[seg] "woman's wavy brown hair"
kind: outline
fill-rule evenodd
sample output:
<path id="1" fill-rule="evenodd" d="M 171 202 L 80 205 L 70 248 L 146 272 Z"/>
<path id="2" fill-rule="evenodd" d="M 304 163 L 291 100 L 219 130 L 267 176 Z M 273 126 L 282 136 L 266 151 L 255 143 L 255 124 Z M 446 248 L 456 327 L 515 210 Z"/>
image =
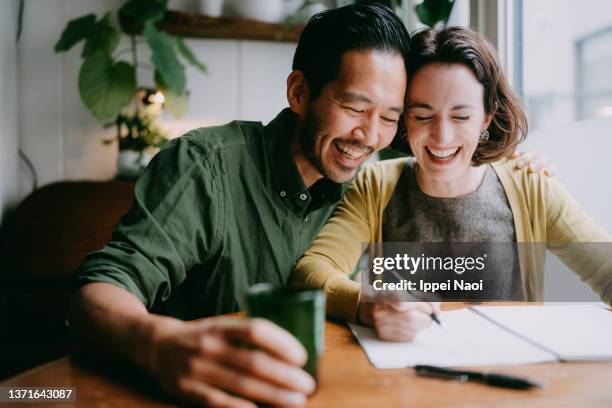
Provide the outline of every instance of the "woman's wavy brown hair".
<path id="1" fill-rule="evenodd" d="M 489 134 L 488 142 L 480 142 L 472 158 L 473 165 L 493 162 L 512 153 L 518 144 L 524 140 L 528 129 L 527 120 L 519 99 L 511 88 L 498 60 L 495 49 L 482 36 L 472 30 L 460 27 L 446 27 L 439 29 L 426 29 L 418 31 L 411 36 L 410 47 L 411 51 L 408 60 L 408 88 L 417 72 L 426 65 L 434 63 L 462 64 L 470 68 L 484 88 L 484 111 L 492 116 L 492 120 L 488 128 Z M 393 149 L 412 155 L 406 136 L 405 126 L 401 123 L 403 131 L 399 131 L 391 145 Z"/>

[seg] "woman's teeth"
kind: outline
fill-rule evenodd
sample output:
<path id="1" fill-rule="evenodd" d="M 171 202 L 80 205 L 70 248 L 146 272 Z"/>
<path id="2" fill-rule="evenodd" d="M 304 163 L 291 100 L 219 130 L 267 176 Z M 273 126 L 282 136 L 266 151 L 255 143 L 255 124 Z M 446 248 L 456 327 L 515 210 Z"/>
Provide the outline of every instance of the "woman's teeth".
<path id="1" fill-rule="evenodd" d="M 357 149 L 348 144 L 335 143 L 335 146 L 340 150 L 347 156 L 352 159 L 356 159 L 361 158 L 365 153 L 366 155 L 366 151 L 359 149 Z"/>
<path id="2" fill-rule="evenodd" d="M 428 147 L 427 148 L 428 152 L 435 157 L 441 159 L 446 159 L 451 157 L 456 154 L 459 149 L 459 147 L 455 147 L 450 149 L 435 149 Z"/>

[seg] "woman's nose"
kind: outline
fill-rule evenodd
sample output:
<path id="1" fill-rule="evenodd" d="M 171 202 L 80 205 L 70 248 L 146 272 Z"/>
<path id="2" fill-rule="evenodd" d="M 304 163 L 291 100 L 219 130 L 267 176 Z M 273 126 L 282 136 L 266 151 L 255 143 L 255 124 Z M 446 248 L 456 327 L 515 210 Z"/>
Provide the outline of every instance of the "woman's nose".
<path id="1" fill-rule="evenodd" d="M 452 127 L 448 121 L 444 120 L 437 120 L 432 130 L 431 135 L 432 139 L 442 146 L 452 142 L 454 136 L 453 135 Z"/>

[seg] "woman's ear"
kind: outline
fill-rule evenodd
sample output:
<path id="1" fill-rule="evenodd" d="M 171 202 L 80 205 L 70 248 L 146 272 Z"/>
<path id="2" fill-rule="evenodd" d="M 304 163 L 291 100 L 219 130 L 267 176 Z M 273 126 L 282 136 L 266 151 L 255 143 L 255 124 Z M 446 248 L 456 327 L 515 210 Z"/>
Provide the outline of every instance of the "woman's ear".
<path id="1" fill-rule="evenodd" d="M 493 117 L 493 113 L 491 114 L 485 114 L 484 116 L 483 123 L 481 127 L 481 133 L 488 128 L 491 122 Z"/>
<path id="2" fill-rule="evenodd" d="M 287 98 L 291 110 L 302 118 L 304 118 L 309 97 L 309 90 L 303 73 L 298 70 L 293 70 L 287 79 Z"/>

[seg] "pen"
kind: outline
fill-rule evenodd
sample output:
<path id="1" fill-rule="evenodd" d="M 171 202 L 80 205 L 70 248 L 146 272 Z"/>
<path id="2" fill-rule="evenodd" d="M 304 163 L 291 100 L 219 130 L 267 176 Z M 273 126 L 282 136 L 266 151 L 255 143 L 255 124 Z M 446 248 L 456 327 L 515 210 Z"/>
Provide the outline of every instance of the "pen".
<path id="1" fill-rule="evenodd" d="M 451 330 L 439 319 L 439 318 L 437 314 L 433 313 L 430 316 L 432 320 L 436 323 L 443 329 L 448 332 Z"/>
<path id="2" fill-rule="evenodd" d="M 441 321 L 436 313 L 431 313 L 429 317 L 443 329 L 448 332 L 451 330 L 443 323 Z M 394 270 L 389 270 L 393 276 L 394 278 L 398 280 L 398 282 L 401 282 L 403 278 Z M 406 291 L 408 294 L 414 298 L 419 301 L 425 301 L 416 296 L 413 292 L 409 291 Z"/>
<path id="3" fill-rule="evenodd" d="M 457 380 L 463 382 L 472 381 L 482 383 L 487 385 L 499 387 L 525 390 L 534 387 L 543 388 L 542 384 L 531 380 L 515 376 L 501 374 L 459 370 L 426 365 L 415 365 L 415 372 L 420 376 L 432 377 L 453 380 Z"/>

